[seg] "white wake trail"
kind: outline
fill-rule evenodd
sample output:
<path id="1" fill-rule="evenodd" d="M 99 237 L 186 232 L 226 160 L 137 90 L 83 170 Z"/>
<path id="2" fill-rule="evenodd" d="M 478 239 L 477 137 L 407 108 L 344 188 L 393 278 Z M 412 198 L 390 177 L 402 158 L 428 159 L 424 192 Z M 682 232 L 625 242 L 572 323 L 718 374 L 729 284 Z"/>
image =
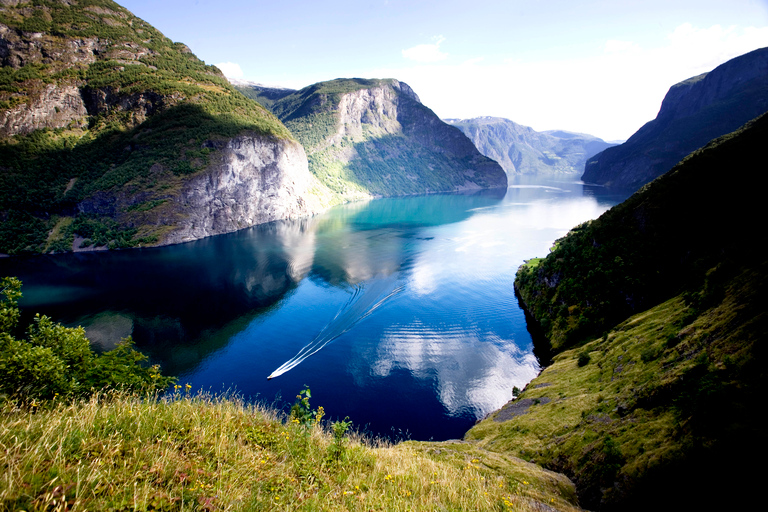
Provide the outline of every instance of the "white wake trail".
<path id="1" fill-rule="evenodd" d="M 311 342 L 302 348 L 297 354 L 275 370 L 267 378 L 268 380 L 281 375 L 301 364 L 306 359 L 319 351 L 332 341 L 349 331 L 359 322 L 370 315 L 377 309 L 404 290 L 404 285 L 396 286 L 398 278 L 394 275 L 388 278 L 373 280 L 361 285 L 357 285 L 350 297 L 334 317 Z"/>

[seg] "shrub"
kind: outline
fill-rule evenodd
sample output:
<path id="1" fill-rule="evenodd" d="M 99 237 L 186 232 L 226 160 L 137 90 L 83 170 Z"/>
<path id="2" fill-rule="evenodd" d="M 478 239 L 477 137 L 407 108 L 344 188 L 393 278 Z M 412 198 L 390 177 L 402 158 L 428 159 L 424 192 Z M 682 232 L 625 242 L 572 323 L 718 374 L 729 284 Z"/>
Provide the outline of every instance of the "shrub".
<path id="1" fill-rule="evenodd" d="M 13 334 L 16 329 L 20 314 L 17 301 L 21 298 L 21 281 L 12 277 L 2 278 L 2 293 L 6 297 L 0 304 L 0 393 L 26 402 L 53 399 L 57 397 L 81 397 L 106 388 L 123 388 L 128 390 L 148 392 L 165 389 L 174 379 L 162 375 L 158 366 L 146 366 L 147 357 L 134 349 L 131 337 L 122 340 L 114 350 L 99 355 L 92 351 L 83 327 L 71 328 L 65 327 L 43 315 L 36 315 L 32 324 L 28 329 L 26 339 L 17 339 Z"/>

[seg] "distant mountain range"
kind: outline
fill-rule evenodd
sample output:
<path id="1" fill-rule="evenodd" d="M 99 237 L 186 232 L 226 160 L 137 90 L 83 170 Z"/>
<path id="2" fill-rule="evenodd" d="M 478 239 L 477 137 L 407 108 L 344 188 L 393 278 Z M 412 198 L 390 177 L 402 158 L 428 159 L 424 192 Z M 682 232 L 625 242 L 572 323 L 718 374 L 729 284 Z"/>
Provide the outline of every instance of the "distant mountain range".
<path id="1" fill-rule="evenodd" d="M 685 156 L 715 138 L 735 130 L 748 121 L 768 111 L 768 48 L 762 48 L 735 58 L 719 66 L 712 71 L 686 80 L 672 86 L 663 101 L 656 119 L 647 123 L 622 145 L 605 150 L 588 161 L 582 179 L 587 182 L 600 184 L 616 188 L 637 189 L 670 169 Z"/>
<path id="2" fill-rule="evenodd" d="M 271 88 L 255 84 L 238 85 L 240 91 L 270 108 L 302 144 L 307 152 L 310 171 L 333 192 L 346 199 L 368 196 L 386 196 L 507 186 L 507 177 L 498 163 L 482 155 L 461 131 L 443 122 L 428 108 L 422 104 L 413 90 L 406 84 L 394 79 L 367 79 L 353 78 L 321 82 L 297 91 Z"/>
<path id="3" fill-rule="evenodd" d="M 458 128 L 471 139 L 481 153 L 499 163 L 509 175 L 524 174 L 582 173 L 587 159 L 614 145 L 599 138 L 589 135 L 558 130 L 538 132 L 529 127 L 521 125 L 507 119 L 496 117 L 480 117 L 471 119 L 445 119 L 446 122 Z"/>

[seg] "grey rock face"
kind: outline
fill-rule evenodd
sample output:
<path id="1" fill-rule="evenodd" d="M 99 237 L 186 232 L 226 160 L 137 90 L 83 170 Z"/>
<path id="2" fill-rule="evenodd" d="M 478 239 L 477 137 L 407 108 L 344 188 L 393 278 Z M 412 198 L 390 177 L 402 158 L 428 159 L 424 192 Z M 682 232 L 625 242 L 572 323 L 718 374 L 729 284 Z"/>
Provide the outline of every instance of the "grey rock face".
<path id="1" fill-rule="evenodd" d="M 294 141 L 254 136 L 240 136 L 228 141 L 222 149 L 220 160 L 189 180 L 174 201 L 173 213 L 181 217 L 174 223 L 180 228 L 169 235 L 162 243 L 167 244 L 183 242 L 232 231 L 275 220 L 298 218 L 316 213 L 317 209 L 306 198 L 312 179 L 307 166 L 307 160 L 302 147 Z"/>
<path id="2" fill-rule="evenodd" d="M 39 129 L 46 128 L 54 129 L 67 127 L 72 123 L 80 128 L 87 125 L 86 117 L 88 113 L 78 88 L 73 85 L 62 85 L 48 84 L 30 104 L 25 103 L 4 111 L 0 115 L 0 137 L 12 136 L 18 134 L 27 134 Z"/>

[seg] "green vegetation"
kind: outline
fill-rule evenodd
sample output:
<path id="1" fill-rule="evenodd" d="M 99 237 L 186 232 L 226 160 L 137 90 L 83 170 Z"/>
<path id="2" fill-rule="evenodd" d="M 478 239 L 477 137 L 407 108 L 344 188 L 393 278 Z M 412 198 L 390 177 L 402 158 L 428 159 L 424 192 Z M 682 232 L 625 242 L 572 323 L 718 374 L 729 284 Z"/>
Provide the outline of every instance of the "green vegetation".
<path id="1" fill-rule="evenodd" d="M 5 298 L 0 304 L 0 392 L 5 400 L 29 404 L 36 408 L 39 400 L 65 399 L 85 397 L 95 392 L 109 388 L 150 392 L 166 388 L 173 380 L 161 375 L 158 367 L 145 365 L 147 358 L 132 348 L 131 338 L 124 339 L 115 349 L 99 355 L 93 352 L 82 328 L 66 328 L 44 316 L 36 315 L 33 323 L 27 330 L 25 338 L 17 338 L 15 334 L 20 315 L 18 301 L 21 297 L 21 283 L 18 279 L 5 277 L 0 283 Z"/>
<path id="2" fill-rule="evenodd" d="M 768 438 L 759 405 L 768 389 L 763 338 L 767 328 L 768 258 L 752 241 L 754 227 L 748 220 L 760 217 L 763 175 L 752 177 L 760 182 L 743 187 L 741 182 L 718 179 L 724 169 L 749 169 L 760 155 L 768 128 L 768 117 L 763 117 L 691 154 L 681 164 L 593 222 L 578 227 L 561 240 L 545 260 L 519 268 L 516 284 L 524 301 L 551 341 L 554 361 L 518 398 L 466 434 L 484 448 L 529 459 L 574 478 L 582 505 L 598 510 L 697 509 L 751 508 L 760 501 L 759 495 L 735 490 L 757 488 L 761 475 L 749 468 L 768 453 Z"/>
<path id="3" fill-rule="evenodd" d="M 704 286 L 705 302 L 716 296 L 723 284 L 745 260 L 755 256 L 753 226 L 747 220 L 761 217 L 759 191 L 763 188 L 752 181 L 765 179 L 756 173 L 746 179 L 751 185 L 745 188 L 740 181 L 720 179 L 724 168 L 748 170 L 761 158 L 760 139 L 768 129 L 768 118 L 762 117 L 738 131 L 716 140 L 706 147 L 693 153 L 672 170 L 596 220 L 575 228 L 563 239 L 559 240 L 549 256 L 535 265 L 525 265 L 517 273 L 516 286 L 526 306 L 540 324 L 555 350 L 571 347 L 601 334 L 627 317 L 686 291 L 697 294 Z"/>
<path id="4" fill-rule="evenodd" d="M 336 456 L 334 435 L 325 427 L 284 422 L 272 411 L 244 403 L 237 397 L 215 397 L 191 394 L 181 389 L 162 400 L 144 399 L 125 393 L 103 393 L 84 401 L 57 401 L 35 410 L 4 405 L 0 411 L 0 441 L 4 448 L 5 477 L 0 484 L 0 508 L 12 510 L 390 510 L 508 510 L 519 511 L 548 510 L 575 511 L 573 487 L 564 477 L 516 459 L 487 453 L 463 443 L 405 443 L 397 445 L 366 440 L 354 434 L 346 435 L 344 452 Z"/>
<path id="5" fill-rule="evenodd" d="M 0 22 L 9 26 L 10 60 L 19 64 L 0 68 L 0 106 L 3 110 L 38 101 L 45 84 L 78 87 L 88 113 L 86 118 L 72 120 L 65 126 L 28 130 L 0 139 L 0 252 L 11 254 L 52 250 L 47 236 L 57 223 L 56 216 L 73 216 L 78 209 L 99 217 L 104 223 L 116 222 L 121 235 L 113 239 L 120 248 L 158 241 L 169 228 L 160 219 L 174 218 L 173 212 L 160 215 L 172 206 L 169 200 L 187 178 L 209 166 L 221 141 L 245 133 L 292 139 L 290 132 L 272 114 L 234 89 L 215 67 L 205 65 L 181 43 L 173 43 L 152 27 L 112 1 L 83 0 L 72 6 L 60 2 L 36 0 L 19 7 L 5 7 L 0 14 Z M 47 51 L 47 59 L 26 47 L 32 25 L 44 33 L 36 42 Z M 94 50 L 73 51 L 69 42 L 86 39 Z M 72 250 L 62 240 L 53 249 Z"/>

